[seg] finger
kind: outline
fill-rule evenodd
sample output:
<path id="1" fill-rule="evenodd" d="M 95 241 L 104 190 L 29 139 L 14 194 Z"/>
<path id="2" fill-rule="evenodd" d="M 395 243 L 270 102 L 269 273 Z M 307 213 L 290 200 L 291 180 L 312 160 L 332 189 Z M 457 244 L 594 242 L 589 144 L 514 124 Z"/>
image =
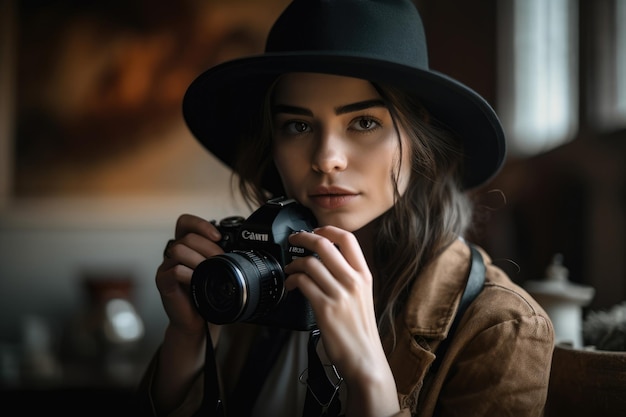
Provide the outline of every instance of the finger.
<path id="1" fill-rule="evenodd" d="M 347 262 L 356 270 L 361 272 L 370 271 L 359 243 L 354 234 L 333 226 L 325 226 L 315 229 L 314 234 L 319 236 L 323 236 L 334 244 L 335 248 L 340 251 Z"/>
<path id="2" fill-rule="evenodd" d="M 285 282 L 285 286 L 288 291 L 299 288 L 308 300 L 313 303 L 317 300 L 323 301 L 323 297 L 333 297 L 340 293 L 341 289 L 341 285 L 320 260 L 313 256 L 309 256 L 295 260 L 285 267 L 285 272 L 288 276 Z"/>
<path id="3" fill-rule="evenodd" d="M 165 260 L 158 269 L 157 272 L 156 281 L 157 287 L 161 293 L 165 294 L 179 291 L 181 285 L 185 286 L 189 285 L 193 273 L 193 269 L 179 263 L 168 265 Z"/>
<path id="4" fill-rule="evenodd" d="M 201 331 L 203 324 L 203 320 L 193 305 L 189 296 L 189 283 L 192 273 L 191 269 L 180 264 L 165 270 L 159 269 L 156 276 L 156 284 L 160 294 L 164 308 L 170 320 L 170 324 L 182 329 L 187 329 L 187 331 Z"/>
<path id="5" fill-rule="evenodd" d="M 168 244 L 164 253 L 165 256 L 162 265 L 163 269 L 169 269 L 174 267 L 177 265 L 182 265 L 192 269 L 195 269 L 199 263 L 206 259 L 209 255 L 205 255 L 201 252 L 209 252 L 203 247 L 190 247 L 184 240 L 190 241 L 189 235 L 178 241 L 168 241 Z M 205 239 L 205 246 L 214 245 L 211 241 Z"/>
<path id="6" fill-rule="evenodd" d="M 223 249 L 214 241 L 194 233 L 190 233 L 172 243 L 167 251 L 171 259 L 195 269 L 198 264 L 207 258 L 216 255 L 224 253 Z"/>
<path id="7" fill-rule="evenodd" d="M 358 274 L 365 274 L 370 275 L 369 269 L 356 239 L 351 233 L 336 228 L 330 232 L 326 231 L 325 234 L 335 237 L 340 240 L 340 246 L 326 237 L 316 231 L 315 233 L 299 233 L 290 237 L 290 243 L 296 245 L 302 246 L 316 253 L 323 264 L 325 269 L 329 270 L 334 281 L 338 281 L 345 285 L 353 286 L 356 280 L 358 280 Z M 289 268 L 286 268 L 285 272 L 296 272 L 298 267 L 302 271 L 310 274 L 314 272 L 315 263 L 310 263 L 299 260 L 294 261 L 295 265 Z M 332 288 L 324 285 L 324 291 L 329 292 Z M 317 280 L 325 277 L 325 275 L 313 277 Z M 344 251 L 348 254 L 350 260 L 346 258 Z M 325 284 L 320 279 L 320 285 Z"/>
<path id="8" fill-rule="evenodd" d="M 171 259 L 172 258 L 172 254 L 170 253 L 170 249 L 173 244 L 175 243 L 175 239 L 171 239 L 167 241 L 167 242 L 163 252 L 163 257 Z"/>
<path id="9" fill-rule="evenodd" d="M 178 219 L 176 225 L 175 237 L 178 239 L 188 234 L 193 233 L 207 238 L 213 241 L 217 241 L 222 238 L 220 232 L 214 224 L 207 220 L 197 216 L 189 214 L 183 214 Z"/>
<path id="10" fill-rule="evenodd" d="M 310 299 L 315 295 L 306 289 L 309 284 L 314 284 L 321 292 L 330 297 L 338 296 L 341 290 L 341 284 L 335 274 L 343 275 L 349 267 L 339 251 L 326 238 L 306 233 L 308 236 L 303 238 L 295 239 L 295 244 L 305 247 L 317 254 L 314 256 L 307 256 L 295 259 L 283 269 L 289 276 L 286 282 L 289 288 L 293 285 L 298 286 L 305 294 Z M 305 276 L 292 277 L 298 273 L 302 274 Z M 335 261 L 330 261 L 333 256 L 339 259 Z M 333 271 L 329 271 L 329 265 L 333 265 Z M 336 266 L 343 263 L 343 268 Z M 289 282 L 293 280 L 293 284 Z"/>

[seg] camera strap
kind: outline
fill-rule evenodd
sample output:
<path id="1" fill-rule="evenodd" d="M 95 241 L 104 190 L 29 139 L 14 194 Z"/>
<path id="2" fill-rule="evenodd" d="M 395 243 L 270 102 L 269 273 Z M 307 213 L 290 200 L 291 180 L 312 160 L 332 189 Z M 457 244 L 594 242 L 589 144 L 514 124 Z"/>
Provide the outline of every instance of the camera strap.
<path id="1" fill-rule="evenodd" d="M 338 416 L 341 410 L 341 406 L 339 396 L 339 389 L 343 379 L 337 372 L 334 365 L 324 365 L 321 360 L 317 352 L 317 345 L 321 335 L 319 329 L 313 329 L 310 334 L 308 345 L 308 367 L 300 377 L 300 382 L 306 384 L 307 388 L 303 413 L 303 417 Z M 333 378 L 329 377 L 326 368 L 330 368 L 331 374 Z"/>
<path id="2" fill-rule="evenodd" d="M 204 417 L 208 416 L 215 417 L 224 417 L 225 413 L 221 396 L 217 367 L 213 343 L 208 326 L 205 326 L 207 338 L 205 352 L 204 375 L 204 393 L 202 402 L 200 407 L 194 415 L 194 417 Z"/>
<path id="3" fill-rule="evenodd" d="M 481 254 L 472 244 L 468 244 L 471 251 L 471 261 L 469 274 L 461 300 L 452 324 L 445 339 L 441 341 L 436 350 L 436 357 L 428 371 L 432 374 L 436 373 L 450 344 L 452 338 L 464 313 L 467 308 L 482 290 L 484 285 L 486 268 Z"/>

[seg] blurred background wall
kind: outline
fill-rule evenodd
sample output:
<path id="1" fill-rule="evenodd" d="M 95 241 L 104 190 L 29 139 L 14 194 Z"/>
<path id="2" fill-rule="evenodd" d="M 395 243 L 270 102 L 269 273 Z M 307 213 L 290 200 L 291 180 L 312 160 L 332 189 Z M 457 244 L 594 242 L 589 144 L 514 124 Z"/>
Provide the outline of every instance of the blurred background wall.
<path id="1" fill-rule="evenodd" d="M 230 194 L 229 172 L 195 142 L 181 121 L 180 104 L 185 88 L 200 71 L 225 59 L 262 51 L 266 31 L 288 1 L 283 0 L 141 1 L 109 1 L 105 2 L 4 0 L 0 16 L 0 135 L 0 342 L 3 385 L 12 386 L 47 383 L 60 386 L 76 383 L 132 386 L 160 338 L 166 321 L 153 280 L 166 241 L 172 236 L 176 217 L 185 211 L 216 219 L 230 214 L 248 214 L 237 195 Z M 623 0 L 583 0 L 566 2 L 568 32 L 543 35 L 567 44 L 566 73 L 555 74 L 544 90 L 561 84 L 566 104 L 547 106 L 543 113 L 566 106 L 572 118 L 559 141 L 525 152 L 519 146 L 529 134 L 517 124 L 512 102 L 522 93 L 512 87 L 529 70 L 528 60 L 515 55 L 539 28 L 528 27 L 528 36 L 520 36 L 514 0 L 472 2 L 449 0 L 418 0 L 429 42 L 431 67 L 454 77 L 478 91 L 502 114 L 510 140 L 516 139 L 503 171 L 487 186 L 474 192 L 479 207 L 473 239 L 484 246 L 516 283 L 541 279 L 554 254 L 561 253 L 573 282 L 595 288 L 595 295 L 588 308 L 606 309 L 626 299 L 626 148 L 626 118 L 623 114 L 625 28 L 613 19 Z M 129 300 L 144 324 L 143 336 L 132 343 L 103 342 L 94 335 L 93 317 L 103 299 L 115 297 Z M 102 349 L 109 349 L 117 365 L 114 374 L 89 378 L 84 372 L 56 371 L 53 363 L 48 372 L 30 379 L 20 370 L 22 356 L 29 345 L 46 346 L 60 365 L 82 357 L 86 362 L 102 361 Z M 74 340 L 80 331 L 93 336 L 92 340 Z M 549 61 L 550 51 L 536 59 L 540 65 Z"/>
<path id="2" fill-rule="evenodd" d="M 230 187 L 230 172 L 198 144 L 184 126 L 181 111 L 182 96 L 190 82 L 203 70 L 226 59 L 262 51 L 267 31 L 287 1 L 123 1 L 89 2 L 67 0 L 47 1 L 1 1 L 1 113 L 0 304 L 0 363 L 3 386 L 133 386 L 164 331 L 165 318 L 153 280 L 166 242 L 173 236 L 176 218 L 185 211 L 216 219 L 235 214 L 250 213 Z M 144 324 L 141 338 L 113 342 L 103 334 L 104 302 L 115 297 L 129 300 Z M 107 355 L 117 355 L 117 362 L 109 367 Z"/>

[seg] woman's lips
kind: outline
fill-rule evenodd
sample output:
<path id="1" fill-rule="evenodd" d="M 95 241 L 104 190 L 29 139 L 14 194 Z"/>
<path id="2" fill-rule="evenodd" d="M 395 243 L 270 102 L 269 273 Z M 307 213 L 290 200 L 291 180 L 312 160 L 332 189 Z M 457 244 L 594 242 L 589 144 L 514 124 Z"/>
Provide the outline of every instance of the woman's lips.
<path id="1" fill-rule="evenodd" d="M 313 203 L 322 208 L 329 209 L 335 209 L 343 206 L 347 204 L 352 200 L 358 196 L 357 194 L 317 194 L 309 196 L 309 197 Z"/>

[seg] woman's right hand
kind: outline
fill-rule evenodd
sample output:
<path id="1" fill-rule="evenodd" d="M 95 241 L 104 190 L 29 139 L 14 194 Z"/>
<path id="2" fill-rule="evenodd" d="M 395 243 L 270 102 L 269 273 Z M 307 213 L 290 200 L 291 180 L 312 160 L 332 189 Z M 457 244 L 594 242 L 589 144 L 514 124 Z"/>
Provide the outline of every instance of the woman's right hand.
<path id="1" fill-rule="evenodd" d="M 221 239 L 221 235 L 215 225 L 205 219 L 189 214 L 182 214 L 177 221 L 175 231 L 175 238 L 169 242 L 165 251 L 163 261 L 158 268 L 156 276 L 156 284 L 161 297 L 164 309 L 170 321 L 169 327 L 181 333 L 191 333 L 204 332 L 206 323 L 196 310 L 192 303 L 189 295 L 190 281 L 195 268 L 208 257 L 223 253 L 222 248 L 216 243 Z"/>
<path id="2" fill-rule="evenodd" d="M 206 345 L 206 329 L 208 324 L 213 343 L 216 343 L 219 336 L 220 326 L 206 323 L 193 304 L 189 293 L 191 277 L 195 268 L 208 257 L 224 252 L 217 242 L 221 239 L 221 235 L 216 227 L 210 222 L 194 215 L 184 214 L 177 219 L 174 239 L 167 244 L 163 261 L 157 270 L 156 283 L 166 313 L 169 321 L 159 353 L 159 359 L 152 388 L 153 405 L 159 414 L 166 414 L 180 405 L 185 399 L 192 385 L 203 368 Z"/>

